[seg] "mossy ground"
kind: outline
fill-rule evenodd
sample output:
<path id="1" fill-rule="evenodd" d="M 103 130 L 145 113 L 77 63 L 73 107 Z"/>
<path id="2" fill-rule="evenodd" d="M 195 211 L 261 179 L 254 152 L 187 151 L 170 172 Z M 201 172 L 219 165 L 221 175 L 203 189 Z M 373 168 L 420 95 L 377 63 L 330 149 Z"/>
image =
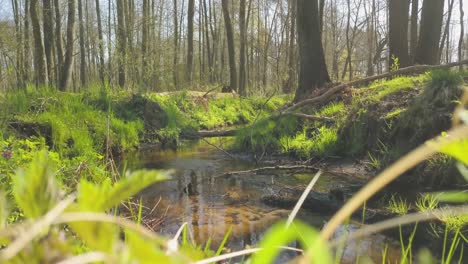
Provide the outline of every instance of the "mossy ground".
<path id="1" fill-rule="evenodd" d="M 451 115 L 463 91 L 463 77 L 468 73 L 444 70 L 431 72 L 416 76 L 403 76 L 388 80 L 377 81 L 365 87 L 347 89 L 337 100 L 320 107 L 306 109 L 304 113 L 333 118 L 335 122 L 331 123 L 327 122 L 309 121 L 288 116 L 259 121 L 254 127 L 245 129 L 238 134 L 236 140 L 238 149 L 270 154 L 287 154 L 301 159 L 337 157 L 346 158 L 354 158 L 368 160 L 370 167 L 377 170 L 382 169 L 412 149 L 429 139 L 449 129 L 451 125 Z M 440 155 L 418 167 L 418 176 L 410 177 L 411 180 L 423 184 L 432 185 L 456 182 L 457 174 L 450 159 Z M 432 176 L 428 177 L 422 172 L 432 170 Z"/>

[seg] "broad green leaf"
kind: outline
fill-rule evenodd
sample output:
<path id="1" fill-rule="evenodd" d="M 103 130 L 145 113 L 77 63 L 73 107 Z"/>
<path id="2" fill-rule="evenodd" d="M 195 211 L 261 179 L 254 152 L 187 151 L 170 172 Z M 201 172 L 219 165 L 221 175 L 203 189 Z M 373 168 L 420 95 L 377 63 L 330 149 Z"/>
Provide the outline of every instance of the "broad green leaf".
<path id="1" fill-rule="evenodd" d="M 55 170 L 48 156 L 47 151 L 42 151 L 36 155 L 26 171 L 20 169 L 13 177 L 13 194 L 16 202 L 23 212 L 26 217 L 34 219 L 39 218 L 55 206 L 60 199 L 60 190 L 55 179 Z"/>
<path id="2" fill-rule="evenodd" d="M 455 203 L 463 203 L 468 201 L 468 192 L 460 191 L 462 192 L 458 191 L 459 192 L 453 191 L 455 192 L 446 192 L 438 194 L 436 197 L 439 201 Z"/>
<path id="3" fill-rule="evenodd" d="M 272 263 L 280 252 L 279 247 L 284 246 L 291 241 L 298 240 L 300 241 L 305 251 L 305 256 L 313 263 L 327 264 L 332 262 L 330 251 L 326 244 L 320 237 L 318 232 L 304 224 L 300 222 L 294 222 L 290 228 L 286 228 L 285 222 L 280 222 L 271 228 L 267 233 L 259 246 L 262 250 L 254 254 L 252 258 L 252 263 L 255 264 Z"/>
<path id="4" fill-rule="evenodd" d="M 119 205 L 120 202 L 129 198 L 154 183 L 168 178 L 168 173 L 153 171 L 142 170 L 131 174 L 127 177 L 123 178 L 112 185 L 111 180 L 108 178 L 99 184 L 92 183 L 86 180 L 81 180 L 78 191 L 77 203 L 72 206 L 69 211 L 76 212 L 105 212 Z M 92 248 L 101 251 L 108 252 L 112 252 L 115 244 L 118 240 L 119 234 L 119 229 L 114 225 L 105 223 L 89 222 L 75 222 L 70 224 L 74 231 Z"/>
<path id="5" fill-rule="evenodd" d="M 439 152 L 443 153 L 452 157 L 462 162 L 466 165 L 468 165 L 468 139 L 464 139 L 449 144 L 443 145 L 443 146 L 439 148 Z"/>
<path id="6" fill-rule="evenodd" d="M 128 246 L 130 258 L 134 261 L 142 264 L 147 263 L 184 263 L 188 262 L 187 259 L 184 261 L 178 257 L 169 256 L 162 250 L 158 241 L 153 241 L 143 238 L 138 234 L 131 231 L 126 231 L 126 241 Z"/>

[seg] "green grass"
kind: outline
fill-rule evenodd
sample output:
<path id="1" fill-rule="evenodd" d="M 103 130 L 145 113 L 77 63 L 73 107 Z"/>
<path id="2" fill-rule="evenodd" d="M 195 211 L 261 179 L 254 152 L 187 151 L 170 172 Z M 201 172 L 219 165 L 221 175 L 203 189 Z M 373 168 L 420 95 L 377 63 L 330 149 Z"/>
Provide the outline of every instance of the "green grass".
<path id="1" fill-rule="evenodd" d="M 438 207 L 438 200 L 435 194 L 421 194 L 416 201 L 415 204 L 419 211 L 423 212 L 432 210 Z"/>
<path id="2" fill-rule="evenodd" d="M 408 213 L 410 205 L 405 199 L 396 195 L 392 195 L 388 203 L 387 209 L 391 212 L 395 214 L 402 215 L 404 215 Z"/>

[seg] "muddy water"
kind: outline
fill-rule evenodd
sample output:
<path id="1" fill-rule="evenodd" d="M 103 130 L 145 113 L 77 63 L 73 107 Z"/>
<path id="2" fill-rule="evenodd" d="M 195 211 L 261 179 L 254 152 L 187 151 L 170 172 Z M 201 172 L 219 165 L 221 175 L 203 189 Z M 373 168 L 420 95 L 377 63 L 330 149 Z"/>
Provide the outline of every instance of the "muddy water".
<path id="1" fill-rule="evenodd" d="M 270 186 L 287 182 L 289 184 L 306 185 L 314 175 L 306 173 L 296 174 L 270 173 L 263 175 L 253 175 L 245 174 L 227 177 L 218 177 L 225 172 L 250 169 L 256 166 L 251 162 L 231 159 L 220 151 L 201 141 L 186 143 L 176 151 L 148 148 L 127 159 L 129 169 L 145 168 L 165 170 L 170 169 L 174 170 L 172 179 L 154 185 L 141 193 L 141 197 L 149 215 L 155 219 L 163 219 L 157 231 L 168 236 L 173 236 L 184 222 L 187 223 L 189 238 L 202 245 L 210 239 L 213 249 L 221 242 L 225 234 L 232 228 L 231 235 L 226 246 L 234 250 L 242 249 L 249 245 L 254 245 L 258 243 L 266 229 L 279 220 L 286 219 L 290 211 L 285 209 L 270 207 L 261 202 L 260 198 L 269 191 Z M 330 216 L 302 210 L 298 218 L 317 228 L 321 227 Z M 346 179 L 340 179 L 333 175 L 323 175 L 315 188 L 321 191 L 347 183 Z M 369 246 L 380 247 L 374 255 L 379 255 L 380 250 L 385 247 L 386 239 L 377 240 L 373 239 L 367 243 L 361 243 L 365 246 L 364 251 L 375 251 Z M 223 146 L 226 142 L 215 139 L 215 144 Z M 345 256 L 354 256 L 349 251 L 345 251 Z"/>

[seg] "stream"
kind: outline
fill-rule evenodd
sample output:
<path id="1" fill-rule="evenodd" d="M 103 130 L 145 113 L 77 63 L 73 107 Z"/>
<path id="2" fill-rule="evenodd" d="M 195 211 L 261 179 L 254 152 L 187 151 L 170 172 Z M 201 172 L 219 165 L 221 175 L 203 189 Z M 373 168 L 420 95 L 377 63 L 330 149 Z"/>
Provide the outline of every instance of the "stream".
<path id="1" fill-rule="evenodd" d="M 216 250 L 227 232 L 232 229 L 231 234 L 225 246 L 234 251 L 257 245 L 268 228 L 278 221 L 286 219 L 292 208 L 285 209 L 267 205 L 261 201 L 261 197 L 274 185 L 281 184 L 306 186 L 315 174 L 311 173 L 287 173 L 283 171 L 260 174 L 244 174 L 219 177 L 225 172 L 245 170 L 263 166 L 244 160 L 234 160 L 218 149 L 203 141 L 184 142 L 177 150 L 148 147 L 125 157 L 126 167 L 132 170 L 141 169 L 174 170 L 172 179 L 151 186 L 139 194 L 145 209 L 144 217 L 158 222 L 154 230 L 171 238 L 183 224 L 187 222 L 188 238 L 202 246 L 210 240 L 212 249 Z M 342 263 L 353 263 L 358 253 L 370 256 L 374 261 L 380 262 L 382 251 L 388 243 L 394 243 L 382 235 L 374 235 L 359 242 L 359 251 L 355 242 L 344 248 Z M 332 215 L 302 209 L 297 218 L 319 230 Z M 349 179 L 330 174 L 323 174 L 313 189 L 325 192 L 331 188 L 349 183 Z M 212 144 L 226 148 L 231 143 L 229 139 L 216 139 L 209 139 Z M 337 232 L 342 233 L 358 227 L 360 223 L 352 223 Z"/>

